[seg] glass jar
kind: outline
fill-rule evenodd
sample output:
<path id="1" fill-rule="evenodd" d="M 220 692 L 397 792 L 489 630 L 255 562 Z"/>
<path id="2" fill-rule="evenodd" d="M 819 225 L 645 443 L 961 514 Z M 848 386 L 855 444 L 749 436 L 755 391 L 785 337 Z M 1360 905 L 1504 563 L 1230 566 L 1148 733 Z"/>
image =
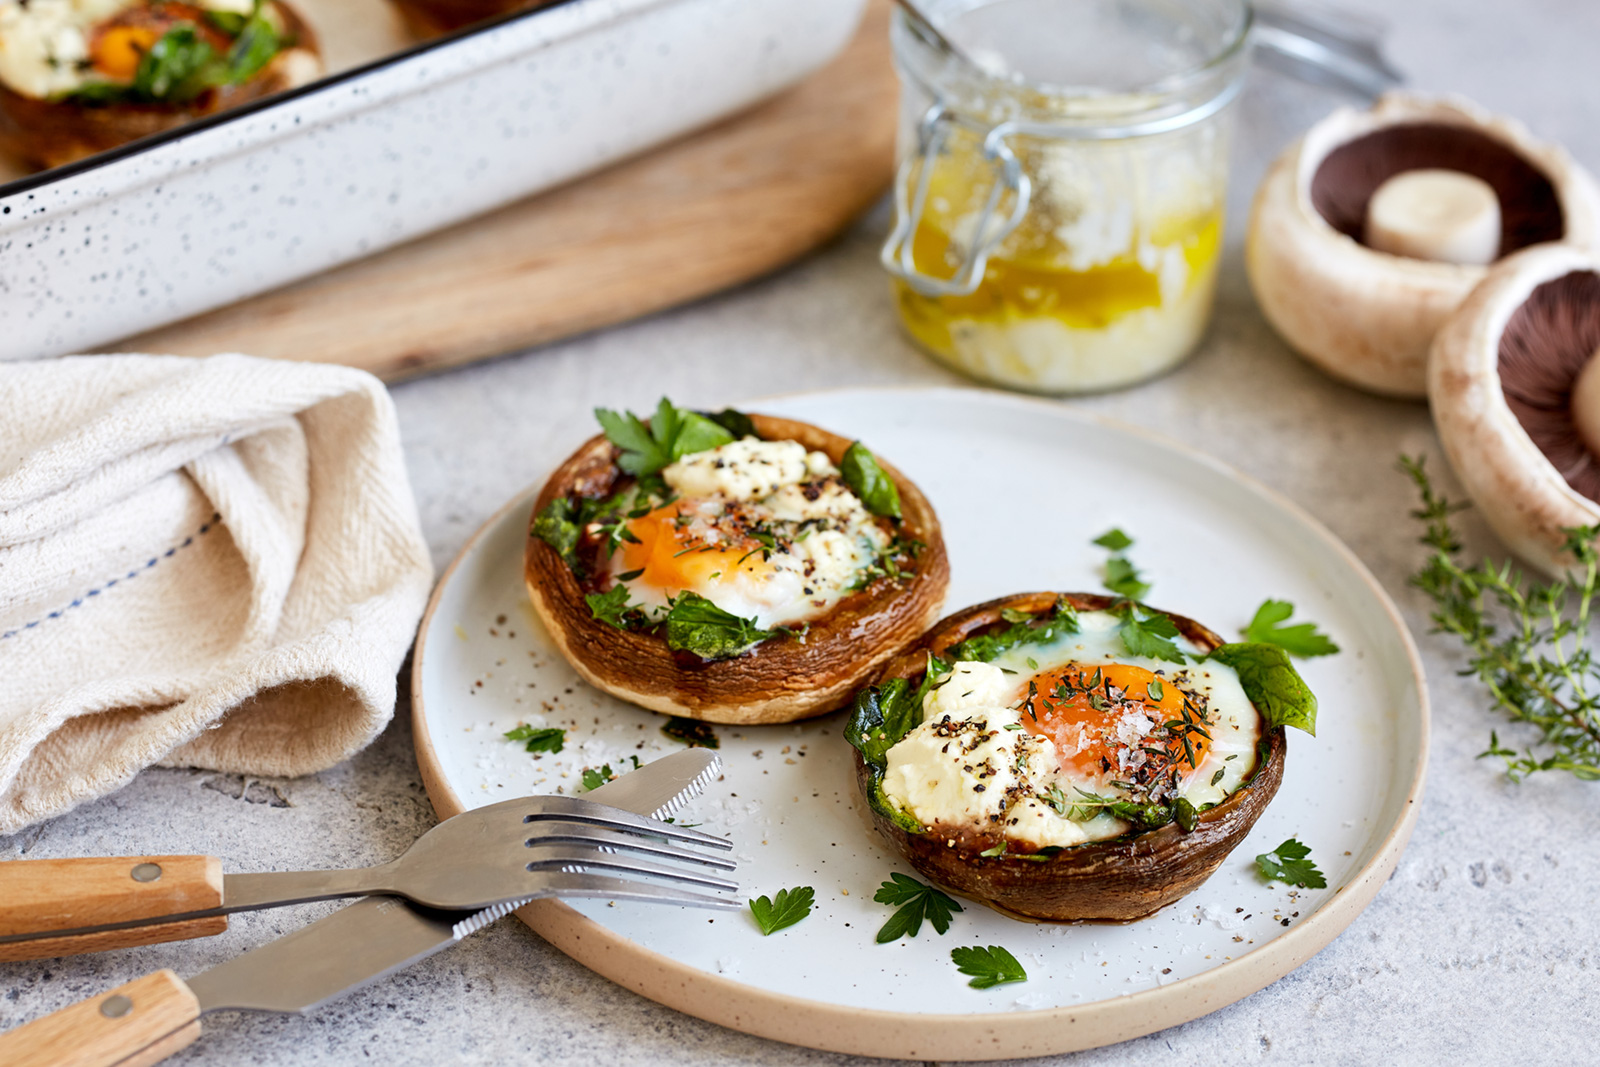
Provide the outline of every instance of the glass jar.
<path id="1" fill-rule="evenodd" d="M 890 32 L 902 93 L 895 226 L 882 252 L 905 328 L 922 347 L 960 371 L 1000 385 L 1049 394 L 1118 388 L 1155 376 L 1180 362 L 1195 349 L 1209 321 L 1222 238 L 1232 108 L 1247 65 L 1251 13 L 1246 0 L 921 0 L 921 5 L 974 64 L 952 55 L 906 14 L 897 12 Z"/>

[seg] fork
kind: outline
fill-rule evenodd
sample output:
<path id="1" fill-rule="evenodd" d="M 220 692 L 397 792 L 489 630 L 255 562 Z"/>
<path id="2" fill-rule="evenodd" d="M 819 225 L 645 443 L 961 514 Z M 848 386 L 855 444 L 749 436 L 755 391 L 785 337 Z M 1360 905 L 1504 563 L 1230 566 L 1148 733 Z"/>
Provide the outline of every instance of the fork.
<path id="1" fill-rule="evenodd" d="M 228 913 L 335 898 L 375 894 L 400 896 L 427 907 L 463 911 L 515 905 L 544 896 L 594 896 L 715 908 L 739 907 L 739 901 L 630 879 L 651 878 L 722 892 L 737 891 L 735 881 L 648 860 L 667 860 L 727 871 L 736 868 L 732 860 L 692 850 L 688 845 L 730 851 L 728 840 L 580 798 L 531 795 L 464 812 L 433 827 L 396 860 L 369 868 L 222 874 L 220 860 L 206 855 L 15 861 L 0 863 L 0 960 L 28 959 L 210 935 L 226 928 Z"/>

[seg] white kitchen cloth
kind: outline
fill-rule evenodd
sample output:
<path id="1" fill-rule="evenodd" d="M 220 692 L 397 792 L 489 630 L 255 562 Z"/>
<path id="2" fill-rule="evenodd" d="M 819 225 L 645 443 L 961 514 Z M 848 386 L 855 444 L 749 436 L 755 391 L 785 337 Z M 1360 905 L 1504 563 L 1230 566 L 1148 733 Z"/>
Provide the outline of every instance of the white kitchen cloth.
<path id="1" fill-rule="evenodd" d="M 393 404 L 377 379 L 351 368 L 224 355 L 202 360 L 152 356 L 93 356 L 0 365 L 0 832 L 11 832 L 119 788 L 149 765 L 193 766 L 234 773 L 292 777 L 325 769 L 369 744 L 393 715 L 396 676 L 429 592 L 433 572 L 405 472 Z"/>

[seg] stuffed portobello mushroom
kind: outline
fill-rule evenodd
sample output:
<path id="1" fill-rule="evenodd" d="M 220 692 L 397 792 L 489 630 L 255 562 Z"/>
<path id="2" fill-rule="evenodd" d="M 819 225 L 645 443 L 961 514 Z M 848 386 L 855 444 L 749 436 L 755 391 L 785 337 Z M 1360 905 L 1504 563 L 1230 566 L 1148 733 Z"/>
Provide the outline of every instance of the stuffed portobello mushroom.
<path id="1" fill-rule="evenodd" d="M 840 708 L 889 656 L 919 636 L 941 608 L 949 568 L 938 521 L 929 503 L 911 482 L 860 444 L 803 422 L 731 411 L 710 415 L 677 409 L 664 399 L 648 420 L 602 409 L 596 412 L 605 432 L 587 442 L 553 473 L 534 506 L 526 552 L 525 578 L 533 606 L 559 649 L 587 681 L 606 692 L 650 709 L 713 722 L 749 724 L 787 722 Z"/>
<path id="2" fill-rule="evenodd" d="M 877 683 L 858 694 L 845 734 L 857 751 L 857 774 L 876 828 L 921 874 L 956 891 L 1023 918 L 1054 921 L 1131 921 L 1151 914 L 1199 886 L 1246 835 L 1278 789 L 1283 772 L 1288 724 L 1314 730 L 1316 702 L 1280 647 L 1263 644 L 1229 644 L 1193 620 L 1118 598 L 1077 593 L 1027 593 L 994 600 L 951 615 L 885 665 Z"/>
<path id="3" fill-rule="evenodd" d="M 47 167 L 67 163 L 315 79 L 323 70 L 314 33 L 291 7 L 279 0 L 0 0 L 0 150 L 33 164 Z"/>

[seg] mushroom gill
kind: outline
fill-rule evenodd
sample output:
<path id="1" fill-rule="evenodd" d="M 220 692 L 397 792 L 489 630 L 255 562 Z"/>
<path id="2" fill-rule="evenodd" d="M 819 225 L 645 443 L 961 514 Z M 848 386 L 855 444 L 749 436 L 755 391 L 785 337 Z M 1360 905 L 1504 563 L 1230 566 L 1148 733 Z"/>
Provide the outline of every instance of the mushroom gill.
<path id="1" fill-rule="evenodd" d="M 1586 442 L 1573 406 L 1574 387 L 1600 347 L 1600 274 L 1590 271 L 1574 271 L 1534 287 L 1528 298 L 1509 315 L 1500 338 L 1498 356 L 1500 379 L 1506 402 L 1525 432 L 1574 491 L 1600 502 L 1600 460 Z"/>
<path id="2" fill-rule="evenodd" d="M 1501 206 L 1501 238 L 1498 257 L 1538 243 L 1563 239 L 1566 225 L 1558 195 L 1550 177 L 1501 140 L 1468 126 L 1440 123 L 1407 123 L 1381 128 L 1334 148 L 1316 169 L 1309 188 L 1312 205 L 1333 229 L 1360 243 L 1370 202 L 1375 191 L 1393 176 L 1412 170 L 1437 169 L 1457 171 L 1481 179 L 1493 188 Z"/>

